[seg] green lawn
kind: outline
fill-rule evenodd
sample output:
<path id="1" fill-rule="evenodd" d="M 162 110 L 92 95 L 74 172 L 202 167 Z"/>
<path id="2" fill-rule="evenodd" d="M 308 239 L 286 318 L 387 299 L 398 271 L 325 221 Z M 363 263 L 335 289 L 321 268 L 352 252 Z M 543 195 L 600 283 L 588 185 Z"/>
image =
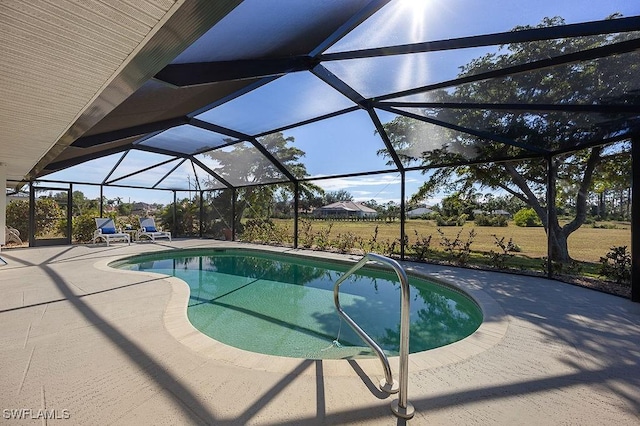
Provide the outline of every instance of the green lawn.
<path id="1" fill-rule="evenodd" d="M 479 227 L 470 222 L 461 227 L 436 227 L 434 220 L 406 220 L 405 231 L 409 239 L 409 247 L 419 239 L 431 237 L 430 248 L 443 251 L 442 238 L 437 230 L 441 229 L 446 237 L 453 240 L 460 231 L 460 240 L 466 241 L 472 229 L 476 234 L 470 247 L 475 262 L 484 263 L 483 259 L 491 250 L 499 251 L 494 234 L 499 238 L 504 237 L 505 244 L 510 238 L 521 250 L 517 255 L 518 259 L 512 259 L 509 265 L 531 269 L 541 269 L 541 260 L 547 253 L 547 244 L 545 230 L 540 227 L 519 227 L 510 222 L 508 227 Z M 573 260 L 594 264 L 586 268 L 594 271 L 601 256 L 605 256 L 613 246 L 630 246 L 631 234 L 629 222 L 606 222 L 595 227 L 591 225 L 584 225 L 569 237 L 569 250 Z M 400 222 L 335 221 L 311 220 L 312 233 L 317 233 L 331 229 L 328 239 L 337 239 L 339 235 L 352 234 L 364 240 L 371 240 L 377 230 L 377 241 L 396 240 L 400 235 Z M 275 219 L 275 223 L 282 227 L 293 230 L 293 220 Z"/>

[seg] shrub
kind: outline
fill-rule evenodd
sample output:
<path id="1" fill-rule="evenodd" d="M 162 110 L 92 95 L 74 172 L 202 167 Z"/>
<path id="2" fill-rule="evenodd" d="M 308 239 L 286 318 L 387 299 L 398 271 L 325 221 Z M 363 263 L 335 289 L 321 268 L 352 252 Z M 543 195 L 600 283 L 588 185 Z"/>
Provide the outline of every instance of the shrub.
<path id="1" fill-rule="evenodd" d="M 432 235 L 427 236 L 429 237 L 420 236 L 417 230 L 414 230 L 417 239 L 416 243 L 410 246 L 415 254 L 417 260 L 421 261 L 425 260 L 428 254 L 431 250 L 430 246 L 431 244 Z"/>
<path id="2" fill-rule="evenodd" d="M 567 262 L 551 261 L 551 271 L 553 275 L 580 275 L 583 268 L 582 264 L 574 260 Z M 541 266 L 544 271 L 547 267 L 548 257 L 542 257 L 542 262 Z"/>
<path id="3" fill-rule="evenodd" d="M 274 223 L 269 220 L 257 219 L 251 219 L 246 222 L 243 231 L 240 236 L 240 239 L 244 241 L 255 242 L 267 242 L 271 239 L 270 237 L 275 227 Z"/>
<path id="4" fill-rule="evenodd" d="M 525 208 L 518 211 L 514 216 L 514 222 L 517 226 L 524 227 L 538 227 L 543 225 L 538 216 L 532 208 Z"/>
<path id="5" fill-rule="evenodd" d="M 53 232 L 54 233 L 59 229 L 60 223 L 60 218 L 62 215 L 62 211 L 58 204 L 55 200 L 47 198 L 48 199 L 40 199 L 36 200 L 35 212 L 37 235 L 40 236 L 45 236 Z"/>
<path id="6" fill-rule="evenodd" d="M 254 242 L 283 244 L 291 241 L 291 233 L 287 226 L 279 226 L 269 219 L 249 219 L 246 223 L 242 232 L 240 235 L 240 239 L 244 241 Z"/>
<path id="7" fill-rule="evenodd" d="M 459 231 L 454 239 L 448 238 L 441 229 L 438 228 L 437 231 L 441 237 L 440 245 L 444 247 L 444 251 L 455 261 L 460 265 L 464 265 L 468 263 L 470 256 L 470 247 L 476 235 L 474 228 L 469 231 L 468 238 L 464 242 L 460 237 L 463 229 Z"/>
<path id="8" fill-rule="evenodd" d="M 314 237 L 313 235 L 312 224 L 310 220 L 303 220 L 305 219 L 299 221 L 299 246 L 303 248 L 311 248 L 313 244 Z"/>
<path id="9" fill-rule="evenodd" d="M 387 240 L 382 241 L 378 239 L 379 235 L 379 226 L 375 226 L 373 235 L 368 239 L 361 239 L 357 240 L 359 247 L 365 252 L 371 252 L 388 255 L 390 256 L 394 254 L 400 241 L 399 238 L 393 241 Z"/>
<path id="10" fill-rule="evenodd" d="M 135 229 L 139 228 L 139 216 L 135 215 L 130 215 L 128 216 L 118 217 L 115 221 L 117 228 L 126 229 Z M 158 228 L 163 228 L 162 224 L 161 219 L 157 219 L 159 220 L 154 220 Z"/>
<path id="11" fill-rule="evenodd" d="M 25 200 L 16 200 L 8 204 L 6 208 L 6 224 L 16 229 L 20 232 L 20 235 L 23 240 L 28 237 L 29 221 L 29 202 Z"/>
<path id="12" fill-rule="evenodd" d="M 231 230 L 231 225 L 224 221 L 220 219 L 213 219 L 205 222 L 205 226 L 203 228 L 203 234 L 219 240 L 232 240 L 233 238 Z M 168 230 L 171 228 L 167 228 L 164 230 Z"/>
<path id="13" fill-rule="evenodd" d="M 62 211 L 56 201 L 48 198 L 36 199 L 35 209 L 37 236 L 44 236 L 59 229 L 61 224 L 58 218 L 62 216 Z M 19 231 L 22 239 L 24 240 L 28 239 L 29 231 L 29 202 L 25 200 L 17 200 L 8 204 L 6 210 L 6 223 Z"/>
<path id="14" fill-rule="evenodd" d="M 395 253 L 400 242 L 399 238 L 394 240 L 392 241 L 386 240 L 383 242 L 379 243 L 379 253 L 380 253 L 386 256 L 391 257 Z"/>
<path id="15" fill-rule="evenodd" d="M 72 223 L 72 233 L 73 239 L 77 242 L 87 242 L 92 240 L 94 232 L 96 228 L 95 219 L 94 221 L 95 215 L 94 213 L 84 213 L 84 214 L 74 217 Z"/>
<path id="16" fill-rule="evenodd" d="M 474 221 L 475 225 L 479 226 L 500 227 L 504 227 L 508 226 L 508 220 L 505 216 L 499 215 L 493 215 L 479 214 L 475 216 Z"/>
<path id="17" fill-rule="evenodd" d="M 458 216 L 453 216 L 447 217 L 437 214 L 434 216 L 437 226 L 462 226 L 465 224 L 467 216 L 466 214 L 462 214 Z"/>
<path id="18" fill-rule="evenodd" d="M 617 225 L 614 223 L 602 223 L 598 224 L 594 222 L 592 226 L 595 229 L 618 229 Z"/>
<path id="19" fill-rule="evenodd" d="M 618 283 L 630 282 L 631 276 L 631 254 L 627 252 L 627 246 L 620 246 L 616 247 L 611 247 L 610 251 L 605 256 L 600 258 L 601 267 L 600 269 L 600 273 L 608 278 L 613 279 Z"/>
<path id="20" fill-rule="evenodd" d="M 367 240 L 361 239 L 360 242 L 360 248 L 365 252 L 376 252 L 378 249 L 379 244 L 378 243 L 379 226 L 377 225 L 375 226 L 373 236 L 371 237 Z"/>
<path id="21" fill-rule="evenodd" d="M 342 253 L 349 253 L 356 245 L 361 239 L 352 232 L 348 232 L 344 234 L 338 234 L 334 242 L 334 246 Z"/>
<path id="22" fill-rule="evenodd" d="M 494 233 L 493 236 L 496 245 L 500 250 L 500 252 L 494 252 L 492 249 L 489 254 L 490 260 L 490 264 L 494 267 L 500 269 L 505 269 L 507 261 L 508 260 L 513 257 L 515 252 L 520 252 L 521 248 L 514 243 L 511 237 L 506 244 L 504 241 L 505 237 L 498 238 Z"/>
<path id="23" fill-rule="evenodd" d="M 174 204 L 172 203 L 166 206 L 156 220 L 164 226 L 173 231 L 173 236 L 190 236 L 199 234 L 199 204 L 194 200 L 186 198 L 176 204 L 174 219 Z M 239 234 L 243 232 L 242 223 L 236 224 L 236 232 Z"/>
<path id="24" fill-rule="evenodd" d="M 316 234 L 314 238 L 315 244 L 317 249 L 322 251 L 327 249 L 330 245 L 330 236 L 331 230 L 333 226 L 333 223 L 329 223 L 329 226 L 325 229 L 320 231 Z"/>

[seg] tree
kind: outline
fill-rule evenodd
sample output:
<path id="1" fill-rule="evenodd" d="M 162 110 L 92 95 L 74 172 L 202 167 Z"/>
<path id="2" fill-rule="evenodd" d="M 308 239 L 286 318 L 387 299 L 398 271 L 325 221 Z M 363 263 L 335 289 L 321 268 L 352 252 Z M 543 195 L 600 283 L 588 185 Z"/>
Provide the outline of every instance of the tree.
<path id="1" fill-rule="evenodd" d="M 459 216 L 465 214 L 466 210 L 465 206 L 466 200 L 462 197 L 460 193 L 455 193 L 442 199 L 441 204 L 441 212 L 445 217 Z"/>
<path id="2" fill-rule="evenodd" d="M 614 211 L 616 200 L 618 203 L 618 215 L 620 219 L 628 219 L 630 216 L 630 203 L 629 196 L 631 188 L 631 156 L 627 155 L 615 155 L 615 152 L 626 152 L 630 150 L 630 147 L 614 151 L 613 157 L 616 161 L 608 161 L 603 163 L 593 181 L 593 191 L 597 197 L 596 206 L 596 214 L 603 219 L 609 217 Z M 607 208 L 607 194 L 610 194 L 611 205 Z M 614 198 L 614 194 L 619 196 Z"/>
<path id="3" fill-rule="evenodd" d="M 96 212 L 99 208 L 98 200 L 96 199 L 92 200 L 87 198 L 82 191 L 77 190 L 72 192 L 72 199 L 73 207 L 72 212 L 73 216 L 79 216 L 91 212 Z"/>
<path id="4" fill-rule="evenodd" d="M 324 197 L 324 201 L 325 205 L 330 204 L 337 202 L 349 201 L 353 201 L 353 197 L 348 191 L 344 190 L 339 190 L 337 191 L 330 191 L 325 193 Z"/>
<path id="5" fill-rule="evenodd" d="M 384 208 L 383 206 L 379 205 L 377 201 L 375 199 L 371 199 L 371 200 L 361 202 L 361 204 L 362 204 L 379 212 Z"/>
<path id="6" fill-rule="evenodd" d="M 434 206 L 434 209 L 438 212 L 436 216 L 436 222 L 438 226 L 460 226 L 464 224 L 468 216 L 468 210 L 473 209 L 473 205 L 458 192 L 453 194 L 442 199 L 441 205 L 440 207 Z"/>
<path id="7" fill-rule="evenodd" d="M 324 203 L 322 190 L 319 187 L 318 190 L 312 193 L 308 191 L 302 191 L 299 201 L 299 207 L 302 211 L 307 213 L 311 211 L 315 208 L 321 207 L 326 204 Z"/>
<path id="8" fill-rule="evenodd" d="M 26 239 L 30 235 L 29 232 L 35 232 L 37 237 L 43 237 L 56 232 L 60 225 L 62 219 L 63 213 L 58 204 L 54 198 L 43 197 L 35 200 L 35 222 L 36 230 L 29 230 L 29 202 L 25 200 L 18 200 L 8 203 L 6 211 L 6 218 L 7 224 L 15 228 L 20 232 L 21 238 Z"/>
<path id="9" fill-rule="evenodd" d="M 385 220 L 390 221 L 394 221 L 400 217 L 400 205 L 394 201 L 391 200 L 379 206 L 380 208 L 378 211 Z"/>
<path id="10" fill-rule="evenodd" d="M 442 188 L 466 192 L 475 185 L 509 194 L 533 209 L 540 219 L 551 241 L 551 260 L 564 262 L 570 260 L 567 241 L 569 236 L 586 221 L 588 196 L 598 171 L 617 157 L 628 155 L 623 144 L 612 150 L 599 146 L 556 157 L 548 162 L 541 160 L 507 160 L 528 153 L 521 147 L 482 139 L 476 136 L 433 126 L 401 115 L 384 126 L 394 147 L 404 162 L 418 161 L 424 166 L 453 165 L 440 168 L 430 175 L 413 198 L 422 199 Z M 487 79 L 459 86 L 450 92 L 429 93 L 430 101 L 462 102 L 542 104 L 611 102 L 621 93 L 629 93 L 640 69 L 636 55 L 618 55 L 605 60 L 575 63 L 509 76 L 499 80 Z M 605 118 L 597 114 L 574 114 L 551 112 L 520 112 L 483 109 L 431 110 L 423 110 L 424 115 L 472 129 L 478 129 L 534 147 L 549 150 L 578 146 L 582 143 L 603 140 L 632 125 L 625 118 L 611 115 Z M 471 75 L 621 41 L 631 36 L 616 34 L 509 44 L 498 51 L 473 60 L 462 68 L 460 77 Z M 573 218 L 563 225 L 559 223 L 557 199 L 546 200 L 546 184 L 550 181 L 554 189 L 566 182 L 574 187 L 572 204 Z M 557 18 L 545 18 L 538 27 L 562 25 L 564 21 Z M 487 161 L 477 165 L 462 165 L 470 159 Z M 514 30 L 523 30 L 531 27 L 518 27 Z M 566 201 L 568 195 L 559 191 Z"/>
<path id="11" fill-rule="evenodd" d="M 173 203 L 168 205 L 161 211 L 160 216 L 162 224 L 170 229 L 174 232 L 173 236 L 190 236 L 198 234 L 198 205 L 199 203 L 197 199 L 184 198 L 177 201 L 175 208 L 175 223 L 174 220 L 174 207 Z"/>
<path id="12" fill-rule="evenodd" d="M 518 211 L 522 209 L 525 205 L 522 201 L 515 197 L 507 194 L 496 196 L 490 192 L 483 195 L 483 199 L 479 207 L 482 210 L 486 212 L 493 212 L 497 210 L 504 210 L 513 215 Z"/>
<path id="13" fill-rule="evenodd" d="M 235 221 L 236 229 L 240 229 L 242 219 L 249 209 L 252 217 L 269 217 L 273 211 L 273 200 L 277 191 L 292 192 L 292 185 L 258 185 L 264 183 L 280 182 L 288 180 L 274 163 L 262 155 L 255 155 L 255 149 L 251 144 L 245 143 L 234 144 L 230 150 L 218 150 L 204 154 L 210 157 L 220 165 L 215 171 L 223 178 L 241 189 L 237 191 L 236 214 Z M 280 131 L 260 138 L 257 141 L 290 172 L 295 178 L 302 178 L 308 176 L 305 165 L 299 160 L 306 154 L 292 145 L 295 141 L 293 137 L 285 137 Z M 230 191 L 222 191 L 221 195 L 223 203 L 217 205 L 219 210 L 227 217 L 231 217 L 231 206 Z M 308 183 L 300 184 L 301 197 L 309 198 L 320 188 Z M 206 186 L 213 186 L 210 181 Z"/>
<path id="14" fill-rule="evenodd" d="M 292 217 L 292 211 L 293 203 L 291 191 L 284 188 L 280 188 L 274 195 L 273 206 L 274 204 L 274 212 L 277 216 L 284 217 Z"/>

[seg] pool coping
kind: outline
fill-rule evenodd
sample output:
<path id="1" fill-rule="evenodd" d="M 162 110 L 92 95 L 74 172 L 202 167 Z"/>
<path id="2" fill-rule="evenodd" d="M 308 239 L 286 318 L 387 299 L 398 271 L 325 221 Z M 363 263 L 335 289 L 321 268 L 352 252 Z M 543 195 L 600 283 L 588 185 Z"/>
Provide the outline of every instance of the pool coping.
<path id="1" fill-rule="evenodd" d="M 188 284 L 181 279 L 163 274 L 145 271 L 130 271 L 109 267 L 110 263 L 131 257 L 131 254 L 102 259 L 93 265 L 97 269 L 114 273 L 145 275 L 166 282 L 171 287 L 171 293 L 163 315 L 164 326 L 168 333 L 186 347 L 204 357 L 227 363 L 239 367 L 276 373 L 288 373 L 300 363 L 301 358 L 295 358 L 256 353 L 227 345 L 204 334 L 193 326 L 187 316 L 187 306 L 190 292 Z M 508 318 L 499 304 L 478 286 L 463 282 L 453 283 L 445 279 L 430 275 L 420 270 L 420 266 L 410 262 L 400 262 L 409 274 L 416 275 L 452 288 L 460 290 L 477 303 L 483 313 L 483 321 L 475 332 L 463 339 L 441 347 L 409 355 L 409 373 L 432 369 L 465 361 L 495 346 L 505 337 L 509 324 Z M 345 263 L 356 263 L 362 256 L 269 246 L 260 246 L 236 243 L 230 244 L 198 247 L 185 250 L 224 249 L 245 249 L 304 257 L 320 260 L 333 260 Z M 381 378 L 385 376 L 380 360 L 376 358 L 359 358 L 355 359 L 322 359 L 324 374 L 328 376 L 351 376 L 354 370 L 353 363 L 357 364 L 364 374 Z M 399 371 L 398 356 L 391 356 L 389 360 L 394 375 Z M 316 374 L 313 369 L 307 369 L 299 374 L 311 376 Z"/>

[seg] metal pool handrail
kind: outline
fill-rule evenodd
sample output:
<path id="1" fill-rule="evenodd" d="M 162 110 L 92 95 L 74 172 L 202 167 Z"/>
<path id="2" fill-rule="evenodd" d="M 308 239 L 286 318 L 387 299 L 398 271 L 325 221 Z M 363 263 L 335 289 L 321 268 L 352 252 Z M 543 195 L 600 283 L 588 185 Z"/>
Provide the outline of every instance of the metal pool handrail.
<path id="1" fill-rule="evenodd" d="M 396 416 L 408 419 L 412 418 L 414 414 L 414 407 L 407 400 L 408 372 L 409 326 L 409 316 L 410 294 L 407 275 L 398 262 L 390 258 L 374 253 L 367 253 L 362 259 L 336 281 L 334 288 L 334 301 L 338 312 L 345 320 L 376 353 L 383 365 L 385 377 L 380 383 L 380 388 L 389 393 L 399 393 L 399 398 L 391 403 L 391 409 Z M 376 342 L 354 321 L 347 315 L 340 305 L 339 296 L 339 287 L 348 277 L 365 265 L 370 260 L 390 266 L 396 273 L 399 279 L 401 287 L 401 309 L 399 373 L 400 377 L 399 387 L 393 377 L 387 356 Z"/>

